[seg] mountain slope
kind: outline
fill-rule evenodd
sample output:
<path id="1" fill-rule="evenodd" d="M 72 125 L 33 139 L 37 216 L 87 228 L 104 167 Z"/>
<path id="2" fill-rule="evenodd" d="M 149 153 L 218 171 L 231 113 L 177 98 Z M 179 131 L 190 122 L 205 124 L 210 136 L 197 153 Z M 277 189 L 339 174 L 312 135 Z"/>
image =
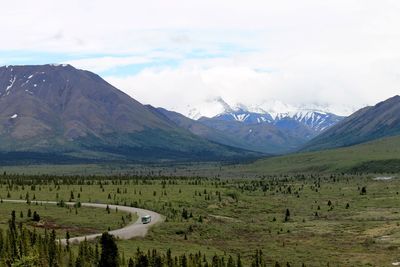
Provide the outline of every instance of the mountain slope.
<path id="1" fill-rule="evenodd" d="M 380 138 L 400 134 L 400 96 L 395 96 L 385 101 L 379 103 L 372 107 L 367 107 L 360 110 L 355 113 L 321 134 L 304 146 L 303 151 L 312 151 L 331 148 L 348 146 L 361 143 Z"/>
<path id="2" fill-rule="evenodd" d="M 312 152 L 301 153 L 259 160 L 251 164 L 238 166 L 234 169 L 236 173 L 267 174 L 280 173 L 284 174 L 291 173 L 328 173 L 337 172 L 360 173 L 400 173 L 400 136 L 394 136 L 380 139 L 358 145 L 341 148 Z"/>
<path id="3" fill-rule="evenodd" d="M 180 127 L 186 129 L 195 135 L 206 139 L 213 142 L 233 147 L 241 148 L 248 150 L 252 148 L 246 143 L 244 143 L 235 136 L 230 136 L 229 134 L 210 127 L 198 121 L 190 119 L 179 113 L 171 111 L 161 108 L 155 108 L 151 107 L 162 114 L 175 123 Z M 254 151 L 264 152 L 256 149 Z"/>
<path id="4" fill-rule="evenodd" d="M 312 131 L 308 128 L 296 122 L 290 127 L 280 129 L 275 125 L 267 123 L 253 123 L 253 124 L 230 120 L 228 121 L 222 119 L 214 118 L 209 119 L 202 117 L 199 121 L 209 127 L 217 130 L 235 138 L 243 144 L 245 144 L 247 149 L 269 153 L 278 154 L 285 153 L 296 150 L 301 145 L 307 141 L 306 136 L 311 136 Z"/>
<path id="5" fill-rule="evenodd" d="M 156 114 L 146 107 L 106 82 L 94 73 L 76 69 L 69 65 L 43 65 L 41 66 L 8 66 L 0 68 L 0 150 L 4 152 L 28 152 L 53 153 L 78 157 L 109 158 L 143 160 L 184 159 L 218 159 L 236 157 L 246 153 L 242 151 L 212 143 L 200 138 L 181 128 L 171 121 Z"/>

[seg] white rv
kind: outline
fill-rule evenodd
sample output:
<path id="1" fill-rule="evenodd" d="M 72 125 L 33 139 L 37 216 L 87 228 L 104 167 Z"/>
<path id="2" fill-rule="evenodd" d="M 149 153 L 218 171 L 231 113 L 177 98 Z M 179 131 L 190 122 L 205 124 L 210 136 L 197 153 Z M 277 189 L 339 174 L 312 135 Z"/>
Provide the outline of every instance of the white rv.
<path id="1" fill-rule="evenodd" d="M 141 220 L 143 224 L 147 224 L 151 222 L 151 216 L 150 215 L 146 215 L 142 217 L 141 216 Z"/>

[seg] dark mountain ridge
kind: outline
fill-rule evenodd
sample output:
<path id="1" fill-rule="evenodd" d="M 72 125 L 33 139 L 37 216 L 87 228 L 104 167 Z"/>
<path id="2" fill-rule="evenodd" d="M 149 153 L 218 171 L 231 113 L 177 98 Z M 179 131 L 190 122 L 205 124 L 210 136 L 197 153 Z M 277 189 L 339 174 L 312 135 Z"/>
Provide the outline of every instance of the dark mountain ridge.
<path id="1" fill-rule="evenodd" d="M 43 65 L 39 66 L 10 66 L 0 67 L 0 152 L 28 152 L 49 153 L 71 157 L 101 159 L 99 158 L 133 160 L 185 160 L 192 159 L 203 160 L 224 159 L 246 157 L 254 153 L 213 143 L 194 135 L 188 131 L 179 127 L 172 121 L 156 114 L 148 108 L 111 85 L 95 74 L 88 71 L 79 70 L 69 65 Z"/>

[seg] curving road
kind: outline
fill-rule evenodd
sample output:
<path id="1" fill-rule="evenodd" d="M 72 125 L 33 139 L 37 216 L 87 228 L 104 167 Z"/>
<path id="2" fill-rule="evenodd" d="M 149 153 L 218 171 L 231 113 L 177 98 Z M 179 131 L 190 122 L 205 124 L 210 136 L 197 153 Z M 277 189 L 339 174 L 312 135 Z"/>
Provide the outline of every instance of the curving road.
<path id="1" fill-rule="evenodd" d="M 108 232 L 119 239 L 130 239 L 134 237 L 144 237 L 147 233 L 150 227 L 164 220 L 164 217 L 158 213 L 148 210 L 137 208 L 125 206 L 108 204 L 109 207 L 112 210 L 119 209 L 117 210 L 139 215 L 138 216 L 138 220 L 122 228 L 110 231 Z M 70 238 L 69 241 L 71 244 L 75 244 L 81 242 L 85 240 L 92 240 L 102 235 L 102 233 L 97 234 L 93 234 L 89 235 Z M 82 203 L 80 204 L 85 207 L 102 208 L 106 210 L 107 204 L 89 203 Z M 145 215 L 151 215 L 151 222 L 147 224 L 141 224 L 141 217 Z M 31 203 L 46 204 L 56 204 L 59 202 L 51 201 L 31 201 Z M 3 199 L 3 202 L 18 203 L 26 203 L 26 200 L 11 200 Z M 68 205 L 74 205 L 76 202 L 64 202 Z M 66 244 L 66 239 L 62 239 L 61 242 L 62 244 Z"/>

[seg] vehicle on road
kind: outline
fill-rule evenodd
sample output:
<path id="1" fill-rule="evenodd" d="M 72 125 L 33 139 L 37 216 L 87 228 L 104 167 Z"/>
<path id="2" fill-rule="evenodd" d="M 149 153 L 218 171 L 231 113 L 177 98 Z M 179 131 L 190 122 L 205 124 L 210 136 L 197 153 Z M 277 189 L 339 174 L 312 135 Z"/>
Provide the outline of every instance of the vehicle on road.
<path id="1" fill-rule="evenodd" d="M 141 220 L 143 224 L 147 224 L 151 222 L 151 216 L 149 215 L 144 215 L 146 216 L 143 216 L 142 215 Z"/>

